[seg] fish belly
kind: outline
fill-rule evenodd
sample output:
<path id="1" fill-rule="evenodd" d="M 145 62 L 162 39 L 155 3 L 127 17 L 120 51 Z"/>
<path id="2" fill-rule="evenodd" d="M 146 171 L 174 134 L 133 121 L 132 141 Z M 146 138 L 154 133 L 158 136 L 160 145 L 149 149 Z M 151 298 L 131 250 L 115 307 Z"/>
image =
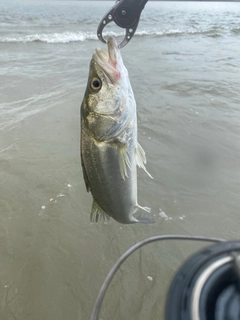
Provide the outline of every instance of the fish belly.
<path id="1" fill-rule="evenodd" d="M 104 212 L 111 217 L 121 223 L 131 223 L 132 215 L 137 209 L 137 179 L 135 155 L 133 144 L 129 145 L 127 152 L 130 161 L 130 165 L 127 169 L 127 175 L 124 179 L 122 178 L 119 163 L 119 146 L 114 141 L 110 143 L 102 142 L 97 142 L 91 135 L 87 134 L 86 130 L 82 130 L 82 159 L 85 169 L 91 192 L 94 199 Z M 129 139 L 133 142 L 135 139 Z"/>

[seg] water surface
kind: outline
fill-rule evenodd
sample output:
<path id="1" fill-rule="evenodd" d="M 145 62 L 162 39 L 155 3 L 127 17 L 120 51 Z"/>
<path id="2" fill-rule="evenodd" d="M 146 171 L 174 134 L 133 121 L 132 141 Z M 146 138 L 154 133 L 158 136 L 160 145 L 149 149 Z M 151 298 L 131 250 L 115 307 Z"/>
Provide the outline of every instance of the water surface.
<path id="1" fill-rule="evenodd" d="M 33 1 L 1 1 L 0 20 L 0 253 L 0 319 L 42 320 L 89 319 L 99 288 L 112 265 L 127 248 L 140 240 L 154 235 L 171 234 L 204 235 L 235 239 L 239 237 L 240 145 L 240 92 L 240 49 L 239 3 L 165 2 L 150 2 L 146 5 L 136 36 L 121 53 L 129 72 L 138 107 L 139 141 L 146 151 L 148 159 L 147 169 L 154 177 L 153 181 L 139 169 L 139 204 L 152 207 L 151 215 L 156 221 L 156 225 L 121 225 L 112 220 L 110 224 L 91 225 L 89 219 L 92 199 L 86 192 L 81 170 L 79 151 L 80 131 L 79 110 L 85 89 L 91 55 L 97 46 L 106 47 L 97 40 L 96 31 L 99 21 L 110 6 L 111 2 Z M 189 255 L 203 245 L 194 243 L 171 242 L 151 245 L 134 254 L 121 268 L 108 291 L 102 308 L 101 319 L 127 319 L 131 320 L 162 319 L 167 288 L 176 270 Z M 105 35 L 113 34 L 120 42 L 124 33 L 118 28 L 108 26 Z"/>

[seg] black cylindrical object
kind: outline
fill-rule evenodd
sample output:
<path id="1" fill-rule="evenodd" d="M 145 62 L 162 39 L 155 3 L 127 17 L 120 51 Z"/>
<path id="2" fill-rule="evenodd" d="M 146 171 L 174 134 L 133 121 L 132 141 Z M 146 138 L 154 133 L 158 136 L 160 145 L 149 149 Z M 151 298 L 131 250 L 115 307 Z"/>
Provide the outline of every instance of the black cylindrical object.
<path id="1" fill-rule="evenodd" d="M 165 320 L 240 320 L 240 269 L 237 267 L 236 258 L 240 252 L 240 241 L 232 241 L 230 242 L 225 242 L 214 245 L 201 250 L 189 258 L 176 274 L 170 287 L 166 303 Z"/>

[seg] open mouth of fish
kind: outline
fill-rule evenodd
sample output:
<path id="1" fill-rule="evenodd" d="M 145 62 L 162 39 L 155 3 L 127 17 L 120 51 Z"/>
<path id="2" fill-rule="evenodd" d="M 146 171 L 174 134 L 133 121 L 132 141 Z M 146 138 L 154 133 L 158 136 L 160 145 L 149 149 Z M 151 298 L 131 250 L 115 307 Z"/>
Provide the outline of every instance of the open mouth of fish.
<path id="1" fill-rule="evenodd" d="M 118 64 L 120 56 L 120 52 L 116 41 L 113 37 L 109 37 L 107 42 L 108 46 L 108 52 L 107 52 L 100 48 L 97 48 L 94 54 L 93 55 L 93 60 L 100 66 L 103 71 L 107 81 L 112 84 L 118 81 L 120 77 L 120 72 L 118 69 Z"/>

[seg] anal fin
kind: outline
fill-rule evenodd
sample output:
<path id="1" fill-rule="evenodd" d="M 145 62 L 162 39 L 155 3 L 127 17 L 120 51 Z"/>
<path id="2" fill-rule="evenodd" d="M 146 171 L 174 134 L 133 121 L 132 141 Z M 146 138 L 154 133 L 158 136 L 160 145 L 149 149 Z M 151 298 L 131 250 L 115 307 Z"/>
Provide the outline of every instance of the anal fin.
<path id="1" fill-rule="evenodd" d="M 90 222 L 93 223 L 97 223 L 99 221 L 103 220 L 105 222 L 109 221 L 110 219 L 109 215 L 102 209 L 96 201 L 97 200 L 93 199 L 92 210 L 91 209 Z"/>
<path id="2" fill-rule="evenodd" d="M 145 165 L 147 162 L 145 152 L 139 143 L 138 142 L 137 147 L 135 150 L 136 160 L 136 164 L 141 168 L 147 173 L 149 177 L 153 179 L 153 178 L 149 172 L 147 170 L 145 166 Z"/>

